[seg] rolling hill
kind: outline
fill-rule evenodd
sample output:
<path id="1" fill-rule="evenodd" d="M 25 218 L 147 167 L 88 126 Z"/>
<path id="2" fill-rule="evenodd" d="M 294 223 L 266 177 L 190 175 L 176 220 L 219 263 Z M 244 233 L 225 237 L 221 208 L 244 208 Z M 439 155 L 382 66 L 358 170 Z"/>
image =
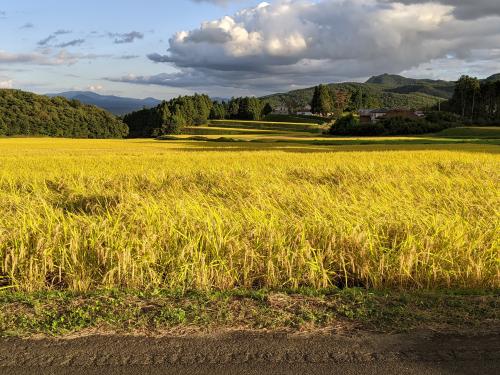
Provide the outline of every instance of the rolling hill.
<path id="1" fill-rule="evenodd" d="M 81 91 L 71 91 L 55 94 L 47 94 L 47 96 L 52 97 L 60 96 L 69 99 L 74 99 L 86 104 L 93 105 L 106 110 L 114 114 L 119 116 L 145 108 L 150 108 L 154 107 L 161 103 L 161 101 L 154 98 L 138 99 L 123 97 L 101 95 L 93 92 Z"/>
<path id="2" fill-rule="evenodd" d="M 38 95 L 20 90 L 0 89 L 0 136 L 43 136 L 77 138 L 124 138 L 128 133 L 128 127 L 118 118 L 105 110 L 92 106 L 83 104 L 76 100 L 71 100 L 61 97 L 50 98 L 44 95 Z"/>
<path id="3" fill-rule="evenodd" d="M 351 82 L 328 84 L 332 90 L 341 90 L 353 92 L 362 91 L 363 95 L 363 100 L 360 107 L 367 108 L 403 108 L 424 109 L 435 104 L 440 101 L 447 100 L 451 98 L 453 94 L 456 82 L 452 81 L 425 79 L 418 79 L 408 78 L 400 75 L 386 74 L 374 76 L 363 83 Z M 311 102 L 314 91 L 314 87 L 291 91 L 287 93 L 278 93 L 262 97 L 261 100 L 269 102 L 273 107 L 284 105 L 290 107 L 299 108 L 304 107 Z M 486 78 L 480 81 L 489 82 L 493 82 L 500 81 L 500 73 Z"/>
<path id="4" fill-rule="evenodd" d="M 412 79 L 397 75 L 384 74 L 372 77 L 364 83 L 351 82 L 328 84 L 332 90 L 340 90 L 349 91 L 352 93 L 361 90 L 363 94 L 363 101 L 360 106 L 367 108 L 375 108 L 379 107 L 392 108 L 406 107 L 411 108 L 423 108 L 431 106 L 442 100 L 446 100 L 452 97 L 455 83 L 451 82 L 439 80 L 419 79 Z M 294 91 L 266 96 L 261 99 L 268 101 L 274 106 L 281 105 L 290 105 L 290 102 L 293 106 L 300 107 L 309 104 L 312 99 L 314 87 Z"/>
<path id="5" fill-rule="evenodd" d="M 485 81 L 490 82 L 495 82 L 500 81 L 500 73 L 496 74 L 495 74 L 485 79 Z"/>
<path id="6" fill-rule="evenodd" d="M 450 81 L 425 79 L 416 79 L 408 78 L 398 75 L 383 74 L 378 76 L 371 77 L 366 83 L 366 85 L 370 85 L 373 89 L 379 89 L 385 92 L 389 92 L 409 95 L 416 94 L 423 94 L 449 100 L 453 94 L 455 83 Z"/>

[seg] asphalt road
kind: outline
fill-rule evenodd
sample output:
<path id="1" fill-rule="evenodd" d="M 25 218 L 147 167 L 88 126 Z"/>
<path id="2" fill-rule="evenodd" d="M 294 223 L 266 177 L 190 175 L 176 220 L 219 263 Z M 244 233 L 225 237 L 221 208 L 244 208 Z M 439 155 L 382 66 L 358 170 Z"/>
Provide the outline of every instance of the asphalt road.
<path id="1" fill-rule="evenodd" d="M 58 375 L 65 374 L 145 375 L 150 374 L 246 374 L 346 374 L 381 374 L 386 375 L 425 374 L 500 374 L 500 337 L 499 333 L 463 334 L 438 334 L 427 332 L 399 335 L 386 335 L 357 332 L 349 334 L 302 334 L 234 332 L 209 335 L 195 335 L 184 337 L 160 337 L 116 336 L 110 335 L 81 337 L 70 339 L 0 339 L 0 374 Z"/>

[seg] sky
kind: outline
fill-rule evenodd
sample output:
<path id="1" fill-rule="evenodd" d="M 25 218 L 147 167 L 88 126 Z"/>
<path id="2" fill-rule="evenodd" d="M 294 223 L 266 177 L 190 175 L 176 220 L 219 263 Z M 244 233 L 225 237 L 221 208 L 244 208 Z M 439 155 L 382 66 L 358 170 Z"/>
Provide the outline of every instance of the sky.
<path id="1" fill-rule="evenodd" d="M 0 0 L 0 88 L 13 88 L 42 93 L 56 93 L 73 90 L 83 90 L 137 98 L 152 97 L 163 99 L 200 92 L 220 97 L 270 94 L 324 83 L 346 81 L 362 81 L 373 75 L 385 73 L 401 74 L 409 77 L 456 80 L 464 73 L 482 78 L 500 72 L 500 0 L 271 0 L 267 2 L 243 0 L 87 0 L 83 2 L 54 0 Z"/>

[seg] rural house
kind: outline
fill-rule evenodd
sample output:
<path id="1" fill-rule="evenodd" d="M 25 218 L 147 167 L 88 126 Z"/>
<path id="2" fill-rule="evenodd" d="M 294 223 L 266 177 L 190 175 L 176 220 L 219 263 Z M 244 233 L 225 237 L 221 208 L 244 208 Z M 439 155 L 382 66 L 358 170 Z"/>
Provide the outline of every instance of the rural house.
<path id="1" fill-rule="evenodd" d="M 311 105 L 307 105 L 305 106 L 296 112 L 297 115 L 302 115 L 311 116 L 313 115 L 312 110 L 312 109 Z"/>
<path id="2" fill-rule="evenodd" d="M 405 109 L 363 109 L 359 110 L 360 122 L 363 123 L 375 123 L 384 118 L 392 118 L 396 117 L 409 118 L 415 119 L 424 117 L 426 115 L 421 111 L 417 111 Z"/>
<path id="3" fill-rule="evenodd" d="M 285 105 L 282 104 L 273 108 L 274 109 L 272 113 L 275 114 L 288 114 L 289 112 L 289 108 Z"/>

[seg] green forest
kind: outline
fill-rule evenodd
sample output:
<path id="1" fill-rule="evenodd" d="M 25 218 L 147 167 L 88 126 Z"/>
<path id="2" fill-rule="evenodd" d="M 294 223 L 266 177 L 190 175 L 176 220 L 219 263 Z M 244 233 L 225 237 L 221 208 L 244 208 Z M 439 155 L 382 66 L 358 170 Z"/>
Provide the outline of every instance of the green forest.
<path id="1" fill-rule="evenodd" d="M 445 109 L 460 115 L 464 119 L 479 122 L 498 122 L 500 119 L 500 75 L 493 76 L 485 80 L 480 80 L 474 77 L 464 75 L 456 83 L 453 97 L 445 105 Z"/>
<path id="2" fill-rule="evenodd" d="M 154 137 L 172 134 L 179 134 L 184 126 L 199 125 L 206 124 L 209 119 L 217 120 L 222 119 L 255 120 L 260 120 L 273 110 L 271 106 L 254 97 L 249 97 L 233 98 L 227 102 L 222 102 L 213 101 L 206 95 L 196 94 L 192 96 L 181 96 L 168 101 L 163 102 L 155 108 L 148 109 L 144 109 L 129 114 L 124 117 L 124 121 L 128 126 L 130 130 L 129 136 L 134 138 L 147 137 Z"/>
<path id="3" fill-rule="evenodd" d="M 70 100 L 60 97 L 51 98 L 44 96 L 18 90 L 2 89 L 0 93 L 0 136 L 41 136 L 83 138 L 122 138 L 128 135 L 128 128 L 121 120 L 103 109 L 83 104 L 76 100 Z"/>

